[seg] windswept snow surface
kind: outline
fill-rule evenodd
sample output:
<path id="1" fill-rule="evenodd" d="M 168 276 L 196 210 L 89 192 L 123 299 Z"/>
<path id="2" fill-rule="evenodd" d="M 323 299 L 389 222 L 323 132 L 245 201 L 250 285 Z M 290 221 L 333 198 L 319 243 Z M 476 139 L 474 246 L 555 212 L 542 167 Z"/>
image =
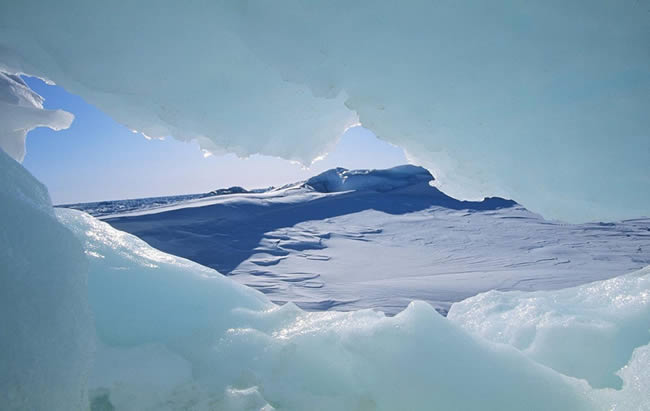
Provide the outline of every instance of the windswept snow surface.
<path id="1" fill-rule="evenodd" d="M 439 187 L 456 198 L 477 199 L 489 194 L 512 198 L 546 217 L 569 221 L 612 220 L 650 214 L 650 59 L 647 52 L 650 39 L 649 0 L 573 0 L 490 1 L 408 0 L 403 1 L 225 0 L 181 2 L 176 0 L 108 1 L 66 0 L 23 0 L 0 2 L 0 70 L 10 74 L 24 73 L 51 80 L 88 101 L 130 128 L 154 137 L 171 135 L 182 140 L 196 139 L 205 150 L 243 154 L 260 153 L 308 163 L 330 149 L 346 127 L 359 122 L 382 138 L 405 149 L 416 163 L 427 167 L 439 178 Z M 16 146 L 23 136 L 16 134 Z"/>
<path id="2" fill-rule="evenodd" d="M 157 249 L 187 258 L 213 268 L 237 281 L 263 291 L 275 302 L 292 301 L 304 309 L 315 310 L 376 308 L 393 315 L 401 311 L 414 299 L 426 301 L 445 314 L 452 303 L 488 290 L 538 290 L 563 288 L 624 274 L 650 264 L 650 218 L 612 223 L 594 223 L 574 225 L 545 220 L 510 200 L 490 198 L 477 202 L 464 202 L 453 199 L 430 185 L 433 178 L 427 170 L 413 166 L 401 166 L 386 170 L 355 170 L 333 169 L 301 183 L 260 194 L 239 194 L 205 198 L 156 209 L 104 217 L 115 228 L 135 234 Z"/>

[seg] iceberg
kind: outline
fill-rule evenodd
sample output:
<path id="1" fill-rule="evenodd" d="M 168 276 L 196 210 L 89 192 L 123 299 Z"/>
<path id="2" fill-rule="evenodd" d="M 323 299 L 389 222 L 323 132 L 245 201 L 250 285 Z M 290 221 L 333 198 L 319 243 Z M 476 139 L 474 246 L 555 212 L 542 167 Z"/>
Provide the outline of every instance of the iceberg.
<path id="1" fill-rule="evenodd" d="M 0 70 L 11 75 L 23 73 L 52 81 L 111 115 L 116 121 L 152 137 L 171 135 L 182 140 L 195 139 L 209 152 L 236 152 L 239 156 L 261 153 L 309 163 L 328 150 L 346 127 L 359 122 L 381 138 L 405 149 L 415 163 L 427 167 L 437 178 L 437 185 L 454 198 L 475 199 L 490 195 L 517 199 L 526 207 L 547 217 L 571 221 L 614 220 L 648 215 L 650 200 L 650 101 L 647 46 L 650 24 L 647 0 L 553 2 L 471 1 L 461 4 L 445 1 L 363 2 L 287 0 L 280 2 L 226 0 L 180 4 L 174 1 L 108 2 L 25 0 L 0 4 Z"/>

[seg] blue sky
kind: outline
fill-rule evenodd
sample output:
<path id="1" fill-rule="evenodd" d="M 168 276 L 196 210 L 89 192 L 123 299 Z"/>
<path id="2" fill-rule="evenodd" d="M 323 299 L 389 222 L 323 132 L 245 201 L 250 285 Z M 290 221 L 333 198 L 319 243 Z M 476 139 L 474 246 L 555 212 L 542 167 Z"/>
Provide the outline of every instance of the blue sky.
<path id="1" fill-rule="evenodd" d="M 115 122 L 79 97 L 68 93 L 58 86 L 50 86 L 35 78 L 24 78 L 30 87 L 45 98 L 45 108 L 61 108 L 74 114 L 76 118 L 70 129 L 57 132 L 44 128 L 33 130 L 27 137 L 27 152 L 23 165 L 48 187 L 54 204 L 206 192 L 218 188 L 237 185 L 249 188 L 276 186 L 304 179 L 328 169 L 339 166 L 349 168 L 387 168 L 407 162 L 402 150 L 376 138 L 373 133 L 361 127 L 352 128 L 344 134 L 333 152 L 307 169 L 298 164 L 276 158 L 256 155 L 246 159 L 240 159 L 233 155 L 212 156 L 205 158 L 196 143 L 181 142 L 171 138 L 160 140 L 148 140 Z"/>

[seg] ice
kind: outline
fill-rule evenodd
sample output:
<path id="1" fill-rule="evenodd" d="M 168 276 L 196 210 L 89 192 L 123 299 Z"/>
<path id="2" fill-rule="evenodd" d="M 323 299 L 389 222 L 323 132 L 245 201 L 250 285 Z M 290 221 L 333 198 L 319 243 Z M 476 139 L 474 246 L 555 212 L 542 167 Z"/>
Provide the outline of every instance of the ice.
<path id="1" fill-rule="evenodd" d="M 385 170 L 349 170 L 342 168 L 332 169 L 311 178 L 304 183 L 316 191 L 327 193 L 354 190 L 371 190 L 384 192 L 419 183 L 428 183 L 434 180 L 430 173 L 424 168 L 408 165 L 404 165 Z"/>
<path id="2" fill-rule="evenodd" d="M 76 210 L 52 210 L 47 190 L 20 166 L 26 132 L 35 127 L 67 128 L 73 118 L 68 112 L 43 110 L 42 99 L 27 88 L 18 75 L 29 74 L 60 84 L 131 128 L 152 137 L 171 136 L 184 140 L 194 139 L 211 152 L 261 153 L 308 163 L 329 150 L 344 129 L 360 122 L 384 139 L 406 149 L 413 161 L 435 172 L 437 184 L 454 197 L 474 198 L 491 195 L 513 198 L 542 215 L 570 220 L 615 219 L 647 215 L 650 202 L 648 34 L 647 0 L 552 2 L 471 1 L 343 2 L 232 0 L 184 3 L 172 1 L 110 2 L 24 0 L 0 4 L 0 279 L 0 407 L 10 410 L 122 410 L 234 409 L 293 410 L 499 409 L 580 410 L 649 409 L 648 270 L 569 290 L 480 295 L 452 309 L 451 319 L 440 316 L 429 303 L 415 301 L 392 318 L 368 309 L 351 312 L 305 312 L 289 302 L 279 308 L 259 292 L 239 284 L 213 270 L 154 249 L 142 241 Z M 358 176 L 339 170 L 299 196 L 275 196 L 276 203 L 299 205 L 305 200 L 349 195 L 347 188 L 374 187 L 374 196 L 386 189 L 409 190 L 379 176 L 370 186 L 358 185 Z M 289 250 L 302 252 L 324 244 L 328 234 L 299 227 L 299 235 L 271 234 Z M 233 221 L 243 221 L 257 204 L 250 200 Z M 198 203 L 175 211 L 181 215 L 207 210 Z M 345 235 L 363 238 L 369 227 L 358 227 Z M 282 265 L 286 259 L 257 258 L 259 263 Z M 326 260 L 327 255 L 312 255 L 310 261 Z"/>
<path id="3" fill-rule="evenodd" d="M 462 2 L 413 0 L 406 2 L 288 1 L 279 2 L 229 0 L 183 4 L 173 1 L 131 3 L 27 0 L 3 3 L 0 9 L 0 63 L 7 73 L 25 73 L 51 80 L 80 96 L 129 127 L 151 136 L 174 136 L 180 139 L 197 139 L 205 149 L 249 154 L 262 153 L 308 163 L 328 150 L 346 127 L 359 121 L 383 139 L 405 148 L 415 162 L 436 174 L 438 186 L 455 198 L 476 199 L 490 194 L 515 199 L 544 217 L 575 221 L 610 220 L 649 215 L 650 196 L 650 114 L 650 81 L 647 50 L 649 25 L 647 0 L 552 2 L 539 0 L 523 3 L 506 0 Z"/>
<path id="4" fill-rule="evenodd" d="M 87 405 L 86 383 L 94 333 L 87 301 L 86 279 L 87 263 L 80 243 L 72 233 L 58 222 L 54 215 L 46 188 L 27 172 L 21 165 L 0 149 L 0 408 L 4 410 L 81 410 Z"/>
<path id="5" fill-rule="evenodd" d="M 237 283 L 215 271 L 182 258 L 153 249 L 143 241 L 79 211 L 58 209 L 52 214 L 46 190 L 14 160 L 2 153 L 2 251 L 1 317 L 2 321 L 2 409 L 84 410 L 88 403 L 93 411 L 110 409 L 121 410 L 292 410 L 499 409 L 577 410 L 648 409 L 647 346 L 642 338 L 622 344 L 627 357 L 601 363 L 600 352 L 583 352 L 592 362 L 592 375 L 605 375 L 620 365 L 621 390 L 591 388 L 588 383 L 551 368 L 516 347 L 495 343 L 461 327 L 461 323 L 442 317 L 426 302 L 414 302 L 392 318 L 371 309 L 348 312 L 304 312 L 291 303 L 275 306 L 261 293 Z M 591 285 L 607 295 L 586 301 L 579 289 L 536 293 L 538 300 L 560 301 L 572 292 L 576 295 L 574 309 L 588 321 L 622 319 L 637 336 L 648 330 L 647 320 L 631 321 L 635 313 L 648 313 L 648 270 L 620 278 L 618 283 L 604 282 Z M 601 297 L 611 299 L 614 303 L 591 309 Z M 540 318 L 548 315 L 541 303 Z"/>
<path id="6" fill-rule="evenodd" d="M 490 291 L 453 305 L 448 317 L 454 322 L 488 340 L 514 346 L 536 361 L 549 366 L 565 374 L 586 379 L 592 386 L 620 388 L 622 381 L 615 373 L 629 362 L 634 348 L 650 343 L 650 267 L 638 272 L 574 288 L 560 290 L 553 293 L 533 292 L 526 293 Z"/>
<path id="7" fill-rule="evenodd" d="M 524 406 L 533 409 L 607 410 L 628 404 L 647 410 L 646 349 L 640 340 L 628 345 L 628 356 L 638 347 L 627 368 L 627 358 L 622 364 L 623 390 L 593 389 L 583 382 L 546 367 L 509 345 L 493 343 L 465 330 L 460 323 L 443 318 L 427 303 L 415 302 L 393 318 L 368 309 L 352 312 L 303 312 L 290 302 L 281 307 L 269 303 L 261 294 L 238 284 L 212 270 L 153 249 L 140 240 L 76 210 L 57 210 L 58 217 L 80 238 L 89 259 L 89 293 L 99 339 L 96 363 L 89 380 L 91 399 L 98 404 L 110 404 L 118 410 L 215 409 L 284 409 L 289 410 L 372 409 L 379 410 L 412 409 L 468 410 L 477 409 L 517 410 Z M 621 278 L 621 284 L 631 277 L 640 280 L 636 285 L 612 287 L 608 282 L 594 284 L 610 291 L 608 296 L 616 301 L 636 301 L 627 307 L 648 311 L 648 270 Z M 587 316 L 594 321 L 604 313 L 617 314 L 614 304 Z M 593 362 L 594 369 L 610 367 L 598 357 L 582 353 Z M 558 292 L 539 293 L 547 300 L 559 299 Z M 647 322 L 636 322 L 635 330 L 647 331 Z M 100 290 L 109 297 L 98 301 L 96 293 Z M 584 312 L 589 312 L 590 303 L 585 301 Z M 579 310 L 580 291 L 575 291 Z"/>
<path id="8" fill-rule="evenodd" d="M 31 90 L 19 76 L 5 73 L 0 71 L 0 148 L 12 157 L 18 161 L 22 161 L 25 154 L 25 140 L 28 132 L 37 127 L 47 127 L 57 130 L 65 129 L 69 127 L 75 117 L 71 114 L 61 110 L 43 110 L 43 100 L 41 96 Z"/>
<path id="9" fill-rule="evenodd" d="M 469 335 L 442 317 L 427 303 L 414 303 L 405 311 L 392 318 L 374 311 L 306 313 L 289 303 L 280 308 L 268 302 L 262 294 L 238 284 L 212 270 L 152 249 L 142 241 L 78 211 L 57 209 L 57 215 L 80 239 L 89 253 L 89 297 L 100 341 L 97 366 L 92 370 L 90 392 L 99 394 L 120 410 L 182 409 L 191 405 L 196 409 L 246 409 L 247 404 L 292 410 L 313 409 L 421 409 L 432 403 L 441 409 L 474 409 L 480 405 L 496 409 L 508 409 L 513 402 L 511 395 L 493 395 L 505 382 L 514 391 L 540 404 L 540 409 L 592 409 L 585 384 L 569 379 L 536 364 L 514 350 L 491 345 Z M 465 396 L 467 386 L 480 388 L 482 395 Z M 499 380 L 486 378 L 496 368 L 502 370 Z M 154 375 L 145 383 L 141 380 L 149 373 Z"/>

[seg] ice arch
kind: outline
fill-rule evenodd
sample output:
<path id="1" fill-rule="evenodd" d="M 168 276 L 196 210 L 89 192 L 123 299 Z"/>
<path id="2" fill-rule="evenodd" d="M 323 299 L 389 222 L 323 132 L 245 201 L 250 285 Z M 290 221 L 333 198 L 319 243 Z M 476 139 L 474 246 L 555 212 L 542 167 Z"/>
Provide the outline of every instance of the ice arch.
<path id="1" fill-rule="evenodd" d="M 650 40 L 649 1 L 637 0 L 490 2 L 416 1 L 246 1 L 232 0 L 183 2 L 170 1 L 108 2 L 21 0 L 0 5 L 0 62 L 7 73 L 23 72 L 49 79 L 78 94 L 123 123 L 146 134 L 198 139 L 206 149 L 231 151 L 244 155 L 257 152 L 307 162 L 325 151 L 347 126 L 359 120 L 382 138 L 405 148 L 416 162 L 431 169 L 449 194 L 459 197 L 508 196 L 545 215 L 569 220 L 610 219 L 648 214 L 650 195 L 650 62 L 647 45 Z"/>

